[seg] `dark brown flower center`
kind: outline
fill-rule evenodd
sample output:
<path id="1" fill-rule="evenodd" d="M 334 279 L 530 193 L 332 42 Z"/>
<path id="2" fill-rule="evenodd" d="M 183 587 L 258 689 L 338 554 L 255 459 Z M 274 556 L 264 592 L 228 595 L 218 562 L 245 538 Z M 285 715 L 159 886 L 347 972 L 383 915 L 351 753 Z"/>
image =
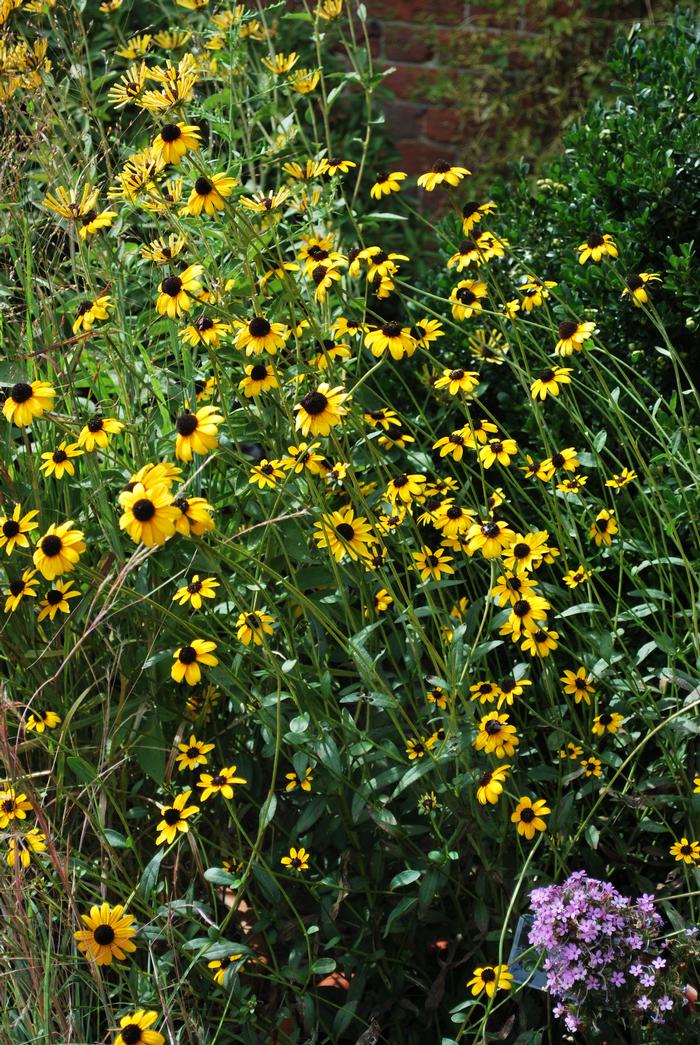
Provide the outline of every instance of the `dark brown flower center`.
<path id="1" fill-rule="evenodd" d="M 197 658 L 197 651 L 190 644 L 182 647 L 178 655 L 178 660 L 185 665 L 193 664 Z"/>
<path id="2" fill-rule="evenodd" d="M 521 821 L 525 823 L 531 823 L 535 818 L 535 814 L 532 808 L 528 807 L 521 810 L 520 817 Z"/>
<path id="3" fill-rule="evenodd" d="M 41 545 L 41 550 L 46 557 L 51 558 L 59 555 L 62 549 L 63 545 L 61 538 L 54 534 L 50 534 L 43 538 Z"/>
<path id="4" fill-rule="evenodd" d="M 213 189 L 211 182 L 207 179 L 201 176 L 196 180 L 194 188 L 197 194 L 201 196 L 205 196 L 211 193 Z"/>
<path id="5" fill-rule="evenodd" d="M 182 281 L 180 277 L 176 276 L 168 276 L 161 282 L 161 291 L 168 296 L 177 297 L 182 290 Z"/>
<path id="6" fill-rule="evenodd" d="M 176 418 L 176 427 L 177 431 L 181 436 L 188 437 L 194 433 L 198 426 L 198 420 L 195 414 L 188 411 Z"/>
<path id="7" fill-rule="evenodd" d="M 301 406 L 309 415 L 314 416 L 322 414 L 328 405 L 328 399 L 322 392 L 314 391 L 307 394 L 301 401 Z"/>
<path id="8" fill-rule="evenodd" d="M 120 1033 L 122 1039 L 125 1045 L 139 1045 L 143 1040 L 141 1028 L 136 1023 L 131 1023 L 121 1028 Z"/>
<path id="9" fill-rule="evenodd" d="M 560 340 L 569 340 L 576 332 L 578 324 L 572 321 L 566 321 L 559 323 L 558 332 Z"/>
<path id="10" fill-rule="evenodd" d="M 99 924 L 94 930 L 93 935 L 96 942 L 102 946 L 108 946 L 115 940 L 115 932 L 111 925 L 105 924 Z"/>
<path id="11" fill-rule="evenodd" d="M 382 327 L 382 332 L 385 337 L 390 338 L 395 338 L 400 337 L 402 330 L 401 324 L 395 321 L 390 321 Z"/>
<path id="12" fill-rule="evenodd" d="M 486 722 L 485 728 L 485 732 L 490 736 L 494 736 L 500 733 L 502 729 L 502 725 L 498 719 L 491 719 Z"/>
<path id="13" fill-rule="evenodd" d="M 104 426 L 104 420 L 101 416 L 97 416 L 97 415 L 90 418 L 87 423 L 87 427 L 90 432 L 94 434 L 102 430 Z"/>
<path id="14" fill-rule="evenodd" d="M 337 534 L 346 541 L 351 541 L 354 536 L 354 528 L 348 523 L 343 522 L 337 525 L 335 529 Z"/>
<path id="15" fill-rule="evenodd" d="M 30 384 L 23 382 L 17 382 L 12 388 L 10 394 L 10 398 L 17 403 L 21 404 L 29 400 L 34 395 L 33 390 Z"/>
<path id="16" fill-rule="evenodd" d="M 440 159 L 433 164 L 432 171 L 433 174 L 447 173 L 451 168 L 451 164 L 444 160 Z"/>
<path id="17" fill-rule="evenodd" d="M 2 530 L 3 534 L 8 540 L 11 539 L 19 534 L 21 528 L 19 522 L 13 519 L 7 519 L 3 524 Z"/>
<path id="18" fill-rule="evenodd" d="M 132 513 L 135 519 L 142 523 L 150 521 L 156 515 L 156 508 L 152 501 L 147 498 L 141 498 L 135 502 L 132 508 Z"/>
<path id="19" fill-rule="evenodd" d="M 161 137 L 164 142 L 171 143 L 177 140 L 182 136 L 182 132 L 179 126 L 175 124 L 166 124 L 161 131 Z"/>
<path id="20" fill-rule="evenodd" d="M 175 826 L 181 819 L 181 814 L 179 810 L 175 808 L 169 808 L 163 811 L 163 818 L 168 826 Z"/>
<path id="21" fill-rule="evenodd" d="M 271 327 L 269 322 L 264 317 L 255 317 L 249 322 L 248 329 L 251 336 L 257 338 L 264 338 L 270 333 Z"/>
<path id="22" fill-rule="evenodd" d="M 46 594 L 46 599 L 47 603 L 51 606 L 56 606 L 60 604 L 63 599 L 63 592 L 57 589 L 52 589 Z"/>

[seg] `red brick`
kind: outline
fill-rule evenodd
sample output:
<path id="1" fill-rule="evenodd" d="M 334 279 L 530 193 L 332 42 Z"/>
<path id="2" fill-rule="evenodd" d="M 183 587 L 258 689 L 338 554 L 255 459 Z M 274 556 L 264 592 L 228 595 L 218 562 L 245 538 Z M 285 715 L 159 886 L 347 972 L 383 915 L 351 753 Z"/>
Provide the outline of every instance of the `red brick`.
<path id="1" fill-rule="evenodd" d="M 453 109 L 438 107 L 428 107 L 424 124 L 426 137 L 434 141 L 443 142 L 458 142 L 461 137 L 462 123 L 460 115 Z"/>
<path id="2" fill-rule="evenodd" d="M 424 99 L 427 88 L 439 77 L 438 70 L 420 65 L 408 65 L 396 63 L 393 72 L 386 78 L 385 83 L 398 98 L 410 101 Z"/>
<path id="3" fill-rule="evenodd" d="M 397 141 L 397 147 L 400 157 L 400 168 L 410 174 L 420 174 L 430 171 L 435 162 L 441 159 L 450 162 L 454 162 L 454 149 L 450 146 L 437 146 L 433 144 L 410 140 Z"/>
<path id="4" fill-rule="evenodd" d="M 371 16 L 387 21 L 402 21 L 412 23 L 451 25 L 458 25 L 465 19 L 466 7 L 465 0 L 418 0 L 371 0 Z"/>
<path id="5" fill-rule="evenodd" d="M 387 59 L 405 62 L 423 62 L 428 60 L 432 57 L 434 50 L 434 36 L 428 31 L 392 23 L 386 23 L 384 29 L 384 53 Z"/>
<path id="6" fill-rule="evenodd" d="M 412 139 L 421 138 L 423 131 L 423 118 L 427 110 L 427 105 L 400 101 L 386 102 L 383 107 L 385 118 L 385 125 L 390 135 L 396 139 L 408 138 Z"/>

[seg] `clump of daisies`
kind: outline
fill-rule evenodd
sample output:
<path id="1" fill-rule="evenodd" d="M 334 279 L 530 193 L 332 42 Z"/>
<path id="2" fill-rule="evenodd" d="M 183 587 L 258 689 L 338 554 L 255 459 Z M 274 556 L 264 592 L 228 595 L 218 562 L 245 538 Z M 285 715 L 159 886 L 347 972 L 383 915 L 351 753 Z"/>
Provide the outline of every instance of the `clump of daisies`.
<path id="1" fill-rule="evenodd" d="M 591 878 L 583 870 L 572 874 L 563 884 L 538 888 L 529 895 L 534 918 L 529 937 L 530 944 L 545 954 L 543 965 L 549 990 L 555 1000 L 554 1015 L 563 1020 L 570 1032 L 599 1030 L 601 1024 L 612 1019 L 629 1023 L 670 1027 L 677 1017 L 687 1014 L 689 997 L 696 996 L 694 988 L 688 986 L 688 964 L 700 955 L 700 944 L 694 929 L 671 935 L 665 934 L 663 919 L 656 909 L 653 895 L 645 894 L 634 900 L 619 893 L 611 883 Z"/>

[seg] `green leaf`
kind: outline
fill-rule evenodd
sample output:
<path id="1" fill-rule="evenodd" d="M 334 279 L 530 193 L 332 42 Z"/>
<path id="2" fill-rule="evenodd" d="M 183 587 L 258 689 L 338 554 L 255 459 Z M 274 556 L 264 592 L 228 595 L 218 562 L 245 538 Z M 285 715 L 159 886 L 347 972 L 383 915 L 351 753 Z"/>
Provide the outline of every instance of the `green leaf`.
<path id="1" fill-rule="evenodd" d="M 312 974 L 325 975 L 335 971 L 337 964 L 335 960 L 330 958 L 320 958 L 314 962 L 310 970 Z"/>
<path id="2" fill-rule="evenodd" d="M 418 901 L 416 897 L 404 897 L 393 909 L 387 918 L 383 935 L 384 939 L 389 933 L 394 923 L 398 920 L 410 910 L 416 906 Z"/>
<path id="3" fill-rule="evenodd" d="M 420 878 L 422 872 L 414 869 L 407 869 L 395 875 L 390 882 L 389 889 L 392 890 L 411 884 Z"/>
<path id="4" fill-rule="evenodd" d="M 160 849 L 154 855 L 145 868 L 138 885 L 137 890 L 140 895 L 145 899 L 149 898 L 154 891 L 158 878 L 161 863 L 165 854 L 165 849 Z"/>

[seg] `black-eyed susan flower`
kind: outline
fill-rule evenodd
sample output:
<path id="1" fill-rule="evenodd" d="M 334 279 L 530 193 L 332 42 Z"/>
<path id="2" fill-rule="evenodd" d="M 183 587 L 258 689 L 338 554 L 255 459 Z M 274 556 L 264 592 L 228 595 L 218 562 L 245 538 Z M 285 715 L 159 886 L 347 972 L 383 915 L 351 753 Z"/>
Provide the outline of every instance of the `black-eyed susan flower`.
<path id="1" fill-rule="evenodd" d="M 31 423 L 33 419 L 41 416 L 52 409 L 54 398 L 56 394 L 55 390 L 49 382 L 41 381 L 34 381 L 30 383 L 19 382 L 12 386 L 3 404 L 3 413 L 6 419 L 18 427 L 25 427 Z"/>
<path id="2" fill-rule="evenodd" d="M 214 599 L 216 595 L 216 588 L 220 587 L 220 582 L 210 577 L 200 578 L 199 574 L 195 574 L 189 583 L 179 588 L 172 599 L 183 606 L 189 603 L 195 611 L 201 608 L 203 604 L 203 599 Z"/>
<path id="3" fill-rule="evenodd" d="M 423 495 L 426 477 L 418 473 L 402 473 L 389 480 L 385 492 L 386 498 L 393 504 L 409 504 L 415 499 Z"/>
<path id="4" fill-rule="evenodd" d="M 275 372 L 272 367 L 261 363 L 245 366 L 245 376 L 240 382 L 238 386 L 246 398 L 256 398 L 262 393 L 271 389 L 279 387 L 279 382 Z"/>
<path id="5" fill-rule="evenodd" d="M 375 357 L 379 358 L 387 351 L 394 360 L 400 360 L 406 356 L 411 356 L 416 350 L 416 341 L 412 336 L 409 328 L 403 327 L 397 321 L 391 321 L 380 327 L 369 331 L 365 337 L 365 344 Z"/>
<path id="6" fill-rule="evenodd" d="M 194 454 L 204 456 L 218 446 L 218 427 L 224 420 L 217 407 L 210 405 L 205 405 L 193 413 L 187 410 L 177 417 L 175 424 L 177 433 L 175 454 L 178 459 L 187 462 L 192 461 Z"/>
<path id="7" fill-rule="evenodd" d="M 107 97 L 111 106 L 118 109 L 133 103 L 139 98 L 147 83 L 147 67 L 144 61 L 139 64 L 130 66 L 115 84 L 109 89 Z"/>
<path id="8" fill-rule="evenodd" d="M 434 791 L 426 792 L 419 796 L 418 803 L 418 812 L 428 815 L 438 808 L 438 798 Z"/>
<path id="9" fill-rule="evenodd" d="M 444 538 L 453 539 L 465 533 L 466 529 L 473 524 L 474 512 L 455 503 L 453 498 L 448 498 L 443 501 L 435 515 L 434 524 Z"/>
<path id="10" fill-rule="evenodd" d="M 458 320 L 469 318 L 483 309 L 481 302 L 487 295 L 487 287 L 485 282 L 473 280 L 462 280 L 451 291 L 449 299 L 452 303 L 452 317 Z"/>
<path id="11" fill-rule="evenodd" d="M 470 553 L 480 551 L 485 558 L 495 558 L 499 556 L 505 547 L 512 543 L 515 534 L 505 521 L 490 519 L 484 522 L 474 522 L 466 534 Z"/>
<path id="12" fill-rule="evenodd" d="M 313 474 L 320 474 L 323 467 L 324 456 L 316 451 L 321 444 L 315 443 L 309 444 L 303 442 L 296 446 L 288 446 L 288 456 L 280 460 L 281 467 L 290 471 L 295 474 L 299 474 L 306 469 Z"/>
<path id="13" fill-rule="evenodd" d="M 411 326 L 410 331 L 411 336 L 415 341 L 416 347 L 420 347 L 428 349 L 438 338 L 445 336 L 442 321 L 427 317 L 423 317 Z"/>
<path id="14" fill-rule="evenodd" d="M 573 448 L 569 447 L 555 453 L 549 458 L 542 461 L 539 467 L 541 473 L 540 477 L 545 476 L 549 479 L 558 471 L 562 470 L 567 471 L 576 471 L 580 466 L 580 462 L 577 455 L 577 451 Z"/>
<path id="15" fill-rule="evenodd" d="M 333 288 L 334 283 L 339 282 L 342 276 L 339 265 L 326 260 L 326 262 L 315 265 L 308 275 L 315 285 L 316 289 L 314 294 L 315 300 L 321 303 L 325 301 L 329 290 Z"/>
<path id="16" fill-rule="evenodd" d="M 241 953 L 232 953 L 219 959 L 212 960 L 207 963 L 207 967 L 213 971 L 215 982 L 220 986 L 224 985 L 227 972 L 233 967 L 238 965 L 245 956 Z"/>
<path id="17" fill-rule="evenodd" d="M 71 609 L 69 600 L 80 597 L 80 591 L 72 587 L 72 582 L 56 581 L 53 586 L 45 595 L 39 604 L 38 622 L 43 621 L 47 616 L 52 621 L 59 612 L 66 614 L 70 613 Z"/>
<path id="18" fill-rule="evenodd" d="M 5 830 L 9 824 L 16 820 L 25 820 L 28 812 L 32 812 L 32 805 L 25 793 L 19 793 L 12 787 L 5 787 L 0 790 L 0 829 Z"/>
<path id="19" fill-rule="evenodd" d="M 90 331 L 96 322 L 106 320 L 112 307 L 112 302 L 110 296 L 106 294 L 104 294 L 93 300 L 85 300 L 80 303 L 72 327 L 73 334 L 77 334 L 81 329 L 85 331 Z"/>
<path id="20" fill-rule="evenodd" d="M 333 340 L 325 339 L 317 343 L 319 350 L 318 354 L 309 360 L 309 365 L 321 371 L 326 370 L 333 363 L 339 361 L 344 361 L 350 358 L 352 353 L 348 346 L 342 343 L 335 343 Z"/>
<path id="21" fill-rule="evenodd" d="M 416 738 L 410 738 L 406 740 L 405 747 L 407 757 L 409 761 L 415 761 L 423 759 L 432 749 L 435 745 L 436 741 L 430 739 L 423 736 Z"/>
<path id="22" fill-rule="evenodd" d="M 190 770 L 194 770 L 208 763 L 207 755 L 214 748 L 214 744 L 198 740 L 193 733 L 187 742 L 178 744 L 178 754 L 175 761 L 179 771 Z"/>
<path id="23" fill-rule="evenodd" d="M 572 590 L 589 580 L 593 574 L 592 570 L 586 569 L 581 563 L 577 568 L 567 571 L 563 578 L 564 583 Z"/>
<path id="24" fill-rule="evenodd" d="M 586 704 L 590 704 L 590 698 L 595 692 L 595 687 L 592 678 L 584 667 L 580 666 L 575 672 L 571 670 L 565 670 L 560 680 L 563 684 L 565 694 L 573 695 L 577 704 L 583 700 Z"/>
<path id="25" fill-rule="evenodd" d="M 467 984 L 475 996 L 484 991 L 490 999 L 497 990 L 511 990 L 513 976 L 508 970 L 508 965 L 502 964 L 501 965 L 480 967 L 474 970 L 472 978 Z"/>
<path id="26" fill-rule="evenodd" d="M 476 738 L 472 743 L 477 750 L 482 750 L 487 754 L 495 753 L 497 758 L 511 757 L 520 741 L 516 733 L 516 727 L 510 724 L 508 714 L 492 711 L 480 719 Z"/>
<path id="27" fill-rule="evenodd" d="M 256 645 L 262 645 L 265 641 L 265 637 L 273 634 L 273 628 L 274 618 L 265 611 L 250 611 L 240 613 L 236 621 L 237 637 L 246 647 L 252 642 Z"/>
<path id="28" fill-rule="evenodd" d="M 479 451 L 479 458 L 485 469 L 489 469 L 495 464 L 499 464 L 505 467 L 510 465 L 512 457 L 519 451 L 515 440 L 508 438 L 491 439 L 483 445 Z"/>
<path id="29" fill-rule="evenodd" d="M 525 687 L 532 685 L 531 680 L 522 678 L 517 680 L 511 676 L 507 676 L 502 679 L 498 685 L 498 701 L 497 708 L 500 709 L 505 704 L 512 707 L 515 697 L 523 695 Z"/>
<path id="30" fill-rule="evenodd" d="M 638 476 L 635 470 L 625 467 L 619 473 L 614 475 L 605 482 L 606 487 L 612 488 L 618 491 L 622 489 L 631 483 L 637 480 Z"/>
<path id="31" fill-rule="evenodd" d="M 434 387 L 438 389 L 446 388 L 450 395 L 454 396 L 462 392 L 468 395 L 477 388 L 480 382 L 480 376 L 478 372 L 466 370 L 462 368 L 454 368 L 452 369 L 443 369 L 441 377 L 436 380 Z"/>
<path id="32" fill-rule="evenodd" d="M 516 824 L 518 834 L 530 841 L 534 838 L 536 833 L 545 831 L 547 827 L 546 821 L 542 818 L 552 812 L 543 799 L 538 799 L 533 802 L 528 796 L 524 796 L 519 799 L 516 808 L 511 816 L 511 821 Z"/>
<path id="33" fill-rule="evenodd" d="M 572 368 L 556 367 L 549 367 L 540 371 L 530 386 L 531 399 L 544 401 L 549 396 L 559 396 L 562 385 L 571 384 L 570 374 L 572 373 Z"/>
<path id="34" fill-rule="evenodd" d="M 56 577 L 75 569 L 80 557 L 86 548 L 82 531 L 73 528 L 72 519 L 60 524 L 51 524 L 44 535 L 40 538 L 33 554 L 33 563 L 45 578 L 51 581 Z"/>
<path id="35" fill-rule="evenodd" d="M 296 412 L 295 429 L 299 431 L 305 436 L 328 435 L 332 427 L 342 423 L 343 418 L 347 412 L 347 408 L 343 405 L 347 397 L 341 386 L 332 387 L 324 381 L 314 390 L 308 393 L 304 397 L 294 408 Z"/>
<path id="36" fill-rule="evenodd" d="M 554 630 L 550 630 L 546 626 L 534 631 L 525 631 L 521 648 L 532 656 L 547 657 L 550 652 L 558 647 L 558 642 L 559 634 Z"/>
<path id="37" fill-rule="evenodd" d="M 310 767 L 308 766 L 301 777 L 294 771 L 289 772 L 284 775 L 287 782 L 285 786 L 285 791 L 289 792 L 293 791 L 298 787 L 302 790 L 307 793 L 311 792 L 312 788 L 313 775 Z"/>
<path id="38" fill-rule="evenodd" d="M 133 488 L 120 497 L 123 512 L 119 520 L 119 527 L 126 531 L 135 543 L 142 543 L 149 547 L 164 544 L 166 540 L 174 535 L 179 514 L 178 509 L 173 506 L 171 493 L 167 485 L 163 483 L 146 487 L 140 482 L 134 484 Z"/>
<path id="39" fill-rule="evenodd" d="M 303 847 L 296 847 L 292 846 L 289 850 L 288 854 L 281 858 L 280 863 L 286 868 L 296 873 L 301 873 L 308 870 L 311 854 Z"/>
<path id="40" fill-rule="evenodd" d="M 433 549 L 424 545 L 419 551 L 412 553 L 414 563 L 422 581 L 434 580 L 439 581 L 441 577 L 454 574 L 454 568 L 452 567 L 453 557 L 449 556 L 444 548 Z"/>
<path id="41" fill-rule="evenodd" d="M 317 87 L 320 80 L 320 71 L 316 69 L 311 69 L 304 67 L 299 67 L 292 72 L 288 77 L 286 81 L 287 85 L 295 92 L 302 95 L 310 94 Z"/>
<path id="42" fill-rule="evenodd" d="M 195 125 L 181 123 L 166 123 L 162 128 L 152 143 L 152 148 L 155 155 L 165 164 L 177 165 L 187 152 L 199 149 L 201 138 L 200 129 Z"/>
<path id="43" fill-rule="evenodd" d="M 380 200 L 382 196 L 400 191 L 401 187 L 401 182 L 406 179 L 407 173 L 400 171 L 382 172 L 376 174 L 374 182 L 370 189 L 370 195 L 372 199 Z"/>
<path id="44" fill-rule="evenodd" d="M 159 238 L 140 248 L 140 253 L 143 258 L 159 264 L 166 264 L 170 262 L 182 252 L 187 244 L 184 236 L 172 233 L 166 238 Z"/>
<path id="45" fill-rule="evenodd" d="M 18 865 L 25 869 L 30 865 L 32 855 L 41 853 L 46 850 L 46 835 L 37 828 L 32 828 L 22 835 L 16 835 L 10 838 L 5 859 L 8 866 L 13 869 Z"/>
<path id="46" fill-rule="evenodd" d="M 38 510 L 31 510 L 23 514 L 21 506 L 18 502 L 14 507 L 11 515 L 0 516 L 0 548 L 4 548 L 6 556 L 10 556 L 16 548 L 29 548 L 29 540 L 26 535 L 39 526 L 35 518 L 38 514 Z"/>
<path id="47" fill-rule="evenodd" d="M 230 800 L 234 797 L 234 785 L 247 783 L 246 779 L 237 775 L 237 765 L 223 767 L 215 774 L 201 774 L 196 786 L 202 790 L 201 801 L 206 801 L 216 794 Z"/>
<path id="48" fill-rule="evenodd" d="M 700 863 L 700 843 L 696 841 L 690 840 L 684 836 L 670 847 L 670 854 L 674 857 L 677 862 L 683 862 L 689 865 Z"/>
<path id="49" fill-rule="evenodd" d="M 536 582 L 523 574 L 519 575 L 501 574 L 498 579 L 496 584 L 491 590 L 491 594 L 500 605 L 513 604 L 522 598 L 526 598 L 533 593 L 536 587 Z"/>
<path id="50" fill-rule="evenodd" d="M 137 946 L 131 941 L 136 932 L 133 915 L 124 913 L 123 904 L 112 907 L 106 902 L 98 906 L 92 906 L 89 915 L 82 914 L 81 918 L 86 928 L 75 933 L 78 949 L 87 957 L 95 961 L 97 965 L 110 965 L 114 959 L 125 960 L 127 954 L 135 951 Z"/>
<path id="51" fill-rule="evenodd" d="M 629 296 L 636 307 L 641 307 L 648 302 L 649 298 L 647 288 L 648 284 L 654 282 L 661 282 L 660 276 L 655 273 L 641 272 L 643 273 L 632 273 L 628 274 L 625 280 L 625 287 L 622 293 L 622 298 Z"/>
<path id="52" fill-rule="evenodd" d="M 590 756 L 581 760 L 580 764 L 585 777 L 600 777 L 602 770 L 602 764 L 600 760 L 594 756 Z"/>
<path id="53" fill-rule="evenodd" d="M 178 513 L 175 522 L 175 531 L 186 537 L 194 536 L 199 537 L 215 528 L 215 524 L 211 516 L 214 510 L 213 506 L 202 497 L 177 497 L 172 503 L 173 507 L 177 509 Z"/>
<path id="54" fill-rule="evenodd" d="M 482 704 L 494 702 L 498 694 L 498 687 L 493 681 L 485 681 L 470 685 L 471 700 L 477 700 Z"/>
<path id="55" fill-rule="evenodd" d="M 436 686 L 426 692 L 425 697 L 427 702 L 442 710 L 447 710 L 448 704 L 448 699 L 447 694 L 443 688 Z"/>
<path id="56" fill-rule="evenodd" d="M 537 632 L 546 618 L 551 605 L 547 600 L 540 596 L 530 594 L 526 597 L 521 598 L 512 604 L 509 617 L 499 630 L 500 635 L 510 635 L 513 641 L 519 641 L 525 633 Z"/>
<path id="57" fill-rule="evenodd" d="M 230 196 L 238 183 L 236 179 L 223 173 L 218 173 L 207 177 L 201 176 L 196 179 L 187 203 L 181 212 L 192 217 L 198 216 L 204 211 L 207 215 L 212 216 L 222 211 L 225 206 L 224 200 Z"/>
<path id="58" fill-rule="evenodd" d="M 163 1035 L 156 1031 L 150 1029 L 158 1018 L 158 1012 L 147 1010 L 137 1010 L 122 1017 L 119 1022 L 120 1030 L 113 1045 L 165 1045 L 165 1039 Z"/>
<path id="59" fill-rule="evenodd" d="M 174 660 L 171 670 L 171 678 L 179 684 L 184 680 L 187 685 L 193 686 L 201 681 L 201 665 L 210 666 L 215 666 L 219 663 L 218 658 L 213 655 L 213 651 L 217 648 L 217 644 L 213 641 L 196 638 L 175 650 L 172 655 Z"/>
<path id="60" fill-rule="evenodd" d="M 41 456 L 43 463 L 40 467 L 40 471 L 48 478 L 52 476 L 58 480 L 62 479 L 64 475 L 75 476 L 75 466 L 72 461 L 84 453 L 77 443 L 67 443 L 64 439 L 55 451 L 42 453 Z"/>
<path id="61" fill-rule="evenodd" d="M 482 805 L 490 804 L 496 805 L 503 791 L 505 783 L 508 777 L 508 772 L 511 767 L 510 764 L 504 764 L 486 772 L 480 777 L 477 785 L 476 795 L 478 802 Z"/>
<path id="62" fill-rule="evenodd" d="M 432 191 L 437 187 L 444 184 L 454 187 L 466 176 L 470 175 L 471 171 L 461 166 L 451 165 L 448 161 L 440 159 L 436 161 L 430 171 L 419 176 L 417 180 L 418 185 L 428 191 Z"/>
<path id="63" fill-rule="evenodd" d="M 29 732 L 33 731 L 42 735 L 46 729 L 55 729 L 61 722 L 61 718 L 56 712 L 49 710 L 40 710 L 36 709 L 31 711 L 25 723 L 25 730 Z"/>
<path id="64" fill-rule="evenodd" d="M 79 434 L 75 445 L 87 452 L 93 452 L 96 448 L 105 449 L 109 443 L 109 436 L 118 434 L 124 429 L 124 423 L 114 418 L 106 418 L 96 412 L 84 425 Z"/>
<path id="65" fill-rule="evenodd" d="M 344 337 L 359 337 L 366 333 L 366 325 L 360 321 L 343 317 L 337 317 L 331 325 L 331 329 L 335 337 L 343 338 Z"/>
<path id="66" fill-rule="evenodd" d="M 341 509 L 322 515 L 316 526 L 313 536 L 319 549 L 327 549 L 336 561 L 340 562 L 346 554 L 354 561 L 369 554 L 371 546 L 377 544 L 377 539 L 372 532 L 370 525 L 365 517 L 355 515 L 353 507 L 349 505 Z"/>
<path id="67" fill-rule="evenodd" d="M 160 845 L 164 842 L 172 845 L 178 833 L 187 833 L 189 829 L 188 818 L 199 812 L 199 806 L 187 804 L 191 797 L 192 791 L 188 790 L 176 796 L 170 804 L 165 804 L 160 806 L 161 819 L 157 826 L 158 834 L 156 838 L 156 845 Z"/>
<path id="68" fill-rule="evenodd" d="M 469 445 L 460 431 L 454 431 L 448 436 L 443 437 L 436 441 L 432 446 L 432 450 L 439 450 L 441 459 L 448 455 L 458 462 L 462 460 L 465 447 Z"/>
<path id="69" fill-rule="evenodd" d="M 25 570 L 21 577 L 17 577 L 13 580 L 9 581 L 5 590 L 5 613 L 14 613 L 23 599 L 37 599 L 37 591 L 35 590 L 39 583 L 39 578 L 33 576 L 38 572 L 35 570 Z"/>
<path id="70" fill-rule="evenodd" d="M 522 295 L 519 304 L 519 308 L 527 312 L 531 312 L 534 308 L 542 306 L 543 302 L 550 296 L 550 289 L 557 286 L 556 282 L 549 280 L 542 280 L 532 275 L 528 275 L 525 281 L 517 288 Z"/>
<path id="71" fill-rule="evenodd" d="M 387 589 L 383 588 L 374 594 L 372 602 L 374 613 L 378 615 L 386 611 L 394 602 L 393 596 L 389 593 Z"/>
<path id="72" fill-rule="evenodd" d="M 618 528 L 614 510 L 602 509 L 598 513 L 589 530 L 589 538 L 598 546 L 607 546 L 611 545 L 613 536 L 618 532 Z"/>
<path id="73" fill-rule="evenodd" d="M 338 173 L 345 174 L 352 168 L 356 167 L 358 165 L 353 161 L 345 158 L 331 157 L 326 160 L 326 164 L 325 173 L 332 177 Z"/>
<path id="74" fill-rule="evenodd" d="M 537 568 L 541 562 L 549 539 L 549 533 L 545 531 L 535 531 L 524 534 L 516 533 L 503 554 L 503 563 L 506 568 L 514 571 L 518 574 L 528 572 Z"/>
<path id="75" fill-rule="evenodd" d="M 584 265 L 589 259 L 596 263 L 600 262 L 604 257 L 617 258 L 618 252 L 617 247 L 611 235 L 607 233 L 600 234 L 597 230 L 588 235 L 587 239 L 576 248 L 579 255 L 579 263 Z"/>
<path id="76" fill-rule="evenodd" d="M 201 313 L 193 322 L 179 331 L 179 336 L 184 343 L 194 346 L 201 344 L 216 348 L 220 347 L 222 341 L 230 332 L 231 328 L 229 324 Z"/>
<path id="77" fill-rule="evenodd" d="M 256 485 L 262 490 L 266 488 L 272 489 L 276 487 L 277 483 L 280 479 L 284 479 L 285 473 L 283 469 L 277 461 L 269 461 L 264 457 L 259 463 L 252 468 L 248 482 Z"/>
<path id="78" fill-rule="evenodd" d="M 264 352 L 274 356 L 284 345 L 289 335 L 289 330 L 284 324 L 276 322 L 271 324 L 264 316 L 256 316 L 241 326 L 236 337 L 236 347 L 245 351 L 248 356 Z"/>
<path id="79" fill-rule="evenodd" d="M 558 753 L 560 759 L 567 759 L 577 761 L 583 754 L 583 748 L 571 741 L 567 743 L 567 744 L 565 749 L 561 749 Z"/>
<path id="80" fill-rule="evenodd" d="M 591 338 L 596 328 L 595 323 L 589 322 L 563 321 L 558 325 L 558 339 L 554 351 L 557 356 L 569 356 L 574 352 L 581 351 L 584 342 Z"/>
<path id="81" fill-rule="evenodd" d="M 493 213 L 497 209 L 495 204 L 491 202 L 480 203 L 477 201 L 469 201 L 462 206 L 462 231 L 465 236 L 469 236 L 475 225 L 482 221 L 483 218 Z"/>
<path id="82" fill-rule="evenodd" d="M 201 289 L 201 283 L 199 279 L 204 268 L 197 263 L 188 267 L 178 275 L 167 276 L 160 284 L 160 291 L 156 303 L 156 309 L 158 313 L 173 319 L 178 317 L 191 308 L 191 296 L 198 294 Z"/>
<path id="83" fill-rule="evenodd" d="M 607 733 L 616 734 L 621 727 L 624 721 L 624 716 L 618 713 L 605 711 L 594 717 L 592 730 L 595 735 L 603 736 Z"/>

